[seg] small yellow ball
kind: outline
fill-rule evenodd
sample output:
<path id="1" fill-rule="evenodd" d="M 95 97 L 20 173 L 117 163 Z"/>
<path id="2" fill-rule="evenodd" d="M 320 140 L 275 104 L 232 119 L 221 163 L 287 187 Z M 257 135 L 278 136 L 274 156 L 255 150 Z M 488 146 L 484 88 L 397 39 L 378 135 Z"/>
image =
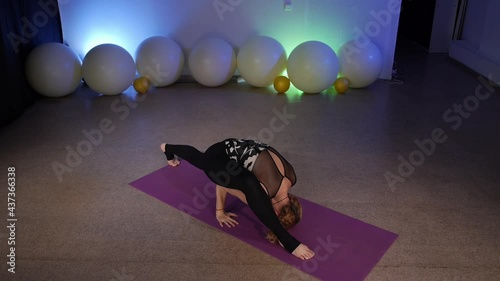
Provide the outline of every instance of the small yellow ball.
<path id="1" fill-rule="evenodd" d="M 350 81 L 348 78 L 344 77 L 339 77 L 341 78 L 337 78 L 333 85 L 335 89 L 338 94 L 343 94 L 348 91 L 348 90 L 350 86 Z"/>
<path id="2" fill-rule="evenodd" d="M 290 81 L 287 77 L 283 76 L 279 76 L 275 78 L 274 83 L 274 88 L 278 93 L 282 94 L 286 92 L 290 87 Z"/>
<path id="3" fill-rule="evenodd" d="M 149 80 L 145 77 L 140 77 L 136 79 L 135 78 L 133 85 L 134 88 L 138 93 L 143 94 L 147 93 L 149 91 L 151 84 Z"/>

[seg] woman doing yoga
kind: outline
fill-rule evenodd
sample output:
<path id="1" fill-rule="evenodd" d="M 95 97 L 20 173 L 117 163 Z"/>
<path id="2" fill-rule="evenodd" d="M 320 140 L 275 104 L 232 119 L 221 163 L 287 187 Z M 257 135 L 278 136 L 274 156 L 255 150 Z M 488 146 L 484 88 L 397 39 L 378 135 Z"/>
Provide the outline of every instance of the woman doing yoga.
<path id="1" fill-rule="evenodd" d="M 239 223 L 235 220 L 236 214 L 225 212 L 224 207 L 224 201 L 227 193 L 232 194 L 248 205 L 263 224 L 270 229 L 267 239 L 274 243 L 279 243 L 289 252 L 301 259 L 308 259 L 314 257 L 314 252 L 286 231 L 297 224 L 302 216 L 302 210 L 296 197 L 288 193 L 289 189 L 296 183 L 296 177 L 293 167 L 271 146 L 256 141 L 230 138 L 214 144 L 203 153 L 191 146 L 162 143 L 161 148 L 167 158 L 168 166 L 179 166 L 180 160 L 176 156 L 187 161 L 204 172 L 216 185 L 216 217 L 221 226 L 225 225 L 229 227 L 235 226 Z"/>

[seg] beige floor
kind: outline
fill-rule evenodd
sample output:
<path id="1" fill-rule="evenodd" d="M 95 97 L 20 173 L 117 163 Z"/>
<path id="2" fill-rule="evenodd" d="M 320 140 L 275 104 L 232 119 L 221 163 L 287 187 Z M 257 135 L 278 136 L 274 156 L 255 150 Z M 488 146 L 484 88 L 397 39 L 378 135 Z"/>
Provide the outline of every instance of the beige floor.
<path id="1" fill-rule="evenodd" d="M 408 54 L 398 58 L 405 75 L 406 85 L 393 85 L 380 81 L 365 90 L 353 90 L 341 96 L 330 93 L 319 95 L 277 95 L 233 82 L 223 87 L 211 89 L 188 83 L 154 90 L 141 101 L 134 101 L 133 90 L 122 96 L 98 96 L 87 88 L 80 88 L 76 94 L 60 99 L 44 99 L 28 109 L 22 117 L 0 131 L 1 179 L 5 183 L 8 166 L 15 165 L 17 186 L 16 275 L 6 273 L 6 228 L 2 227 L 0 280 L 273 280 L 284 280 L 283 275 L 292 271 L 297 280 L 312 280 L 312 278 L 237 240 L 193 220 L 186 221 L 178 211 L 131 187 L 128 183 L 163 166 L 166 161 L 158 149 L 162 141 L 192 144 L 202 149 L 225 137 L 258 137 L 278 148 L 295 166 L 299 181 L 293 191 L 298 195 L 348 215 L 399 234 L 399 238 L 366 279 L 370 281 L 393 280 L 485 281 L 500 280 L 500 99 L 497 91 L 481 103 L 455 131 L 442 115 L 456 103 L 471 101 L 479 82 L 476 75 L 442 55 Z M 448 137 L 403 183 L 398 183 L 391 189 L 383 175 L 387 171 L 397 174 L 400 154 L 406 159 L 417 147 L 413 141 L 431 137 L 434 128 L 442 128 Z M 66 165 L 67 147 L 74 149 L 85 137 L 81 130 L 98 129 L 102 120 L 108 120 L 114 128 L 76 165 L 59 180 L 51 165 L 56 162 Z M 270 123 L 283 109 L 294 116 L 280 132 Z M 0 197 L 2 217 L 6 215 L 6 191 L 3 187 Z"/>

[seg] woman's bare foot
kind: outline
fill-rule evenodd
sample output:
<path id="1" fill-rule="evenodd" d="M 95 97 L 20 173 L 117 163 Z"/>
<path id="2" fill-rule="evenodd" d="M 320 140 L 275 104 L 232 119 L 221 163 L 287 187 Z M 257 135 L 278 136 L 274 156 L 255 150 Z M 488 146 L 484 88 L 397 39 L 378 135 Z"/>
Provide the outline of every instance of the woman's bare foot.
<path id="1" fill-rule="evenodd" d="M 171 166 L 176 167 L 180 165 L 180 161 L 176 158 L 175 158 L 171 160 L 167 160 L 167 164 Z M 165 154 L 165 151 L 166 143 L 162 143 L 161 145 L 161 149 Z"/>
<path id="2" fill-rule="evenodd" d="M 171 166 L 176 167 L 180 165 L 180 161 L 176 158 L 172 159 L 174 160 L 169 160 L 168 159 L 167 164 Z"/>

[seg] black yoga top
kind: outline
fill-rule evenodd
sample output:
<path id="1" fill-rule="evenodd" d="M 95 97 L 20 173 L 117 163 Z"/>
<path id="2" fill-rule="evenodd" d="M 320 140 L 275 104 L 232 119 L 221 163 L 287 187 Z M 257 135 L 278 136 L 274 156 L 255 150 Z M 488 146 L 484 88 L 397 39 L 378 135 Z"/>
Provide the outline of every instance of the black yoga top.
<path id="1" fill-rule="evenodd" d="M 266 144 L 252 140 L 240 139 L 226 139 L 224 143 L 226 147 L 226 154 L 232 159 L 236 161 L 242 166 L 254 174 L 262 185 L 266 190 L 269 197 L 272 198 L 277 194 L 285 178 L 290 180 L 292 187 L 296 182 L 296 176 L 293 167 L 275 149 Z M 274 159 L 269 151 L 276 155 L 277 159 Z M 279 171 L 283 169 L 283 173 Z"/>

